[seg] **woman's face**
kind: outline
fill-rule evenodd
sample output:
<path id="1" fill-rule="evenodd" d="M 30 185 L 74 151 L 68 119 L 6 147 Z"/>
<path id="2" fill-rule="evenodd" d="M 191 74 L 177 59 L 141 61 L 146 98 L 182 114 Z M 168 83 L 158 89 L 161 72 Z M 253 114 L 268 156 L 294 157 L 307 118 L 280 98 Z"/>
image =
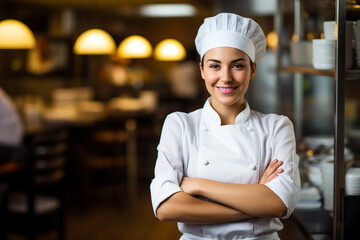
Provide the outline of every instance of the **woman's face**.
<path id="1" fill-rule="evenodd" d="M 254 77 L 256 69 L 256 65 L 254 62 L 252 67 L 251 64 L 250 59 L 244 51 L 229 47 L 218 47 L 209 50 L 204 56 L 203 62 L 203 66 L 200 65 L 201 75 L 205 82 L 206 87 L 211 96 L 211 103 L 215 110 L 224 107 L 235 107 L 244 108 L 244 96 L 248 88 L 250 79 Z"/>

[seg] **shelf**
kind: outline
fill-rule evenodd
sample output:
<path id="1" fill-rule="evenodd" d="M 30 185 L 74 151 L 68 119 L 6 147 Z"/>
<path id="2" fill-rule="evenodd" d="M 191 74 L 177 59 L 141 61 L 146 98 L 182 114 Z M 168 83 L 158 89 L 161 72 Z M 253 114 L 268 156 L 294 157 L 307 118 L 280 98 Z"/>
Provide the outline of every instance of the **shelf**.
<path id="1" fill-rule="evenodd" d="M 358 69 L 354 70 L 346 70 L 345 75 L 347 80 L 360 80 L 360 70 Z"/>
<path id="2" fill-rule="evenodd" d="M 360 4 L 347 4 L 346 9 L 349 11 L 353 11 L 357 12 L 360 11 Z"/>
<path id="3" fill-rule="evenodd" d="M 295 73 L 299 73 L 317 75 L 334 76 L 334 71 L 332 70 L 323 70 L 315 69 L 311 67 L 303 66 L 282 66 L 284 67 L 279 67 L 279 71 Z"/>

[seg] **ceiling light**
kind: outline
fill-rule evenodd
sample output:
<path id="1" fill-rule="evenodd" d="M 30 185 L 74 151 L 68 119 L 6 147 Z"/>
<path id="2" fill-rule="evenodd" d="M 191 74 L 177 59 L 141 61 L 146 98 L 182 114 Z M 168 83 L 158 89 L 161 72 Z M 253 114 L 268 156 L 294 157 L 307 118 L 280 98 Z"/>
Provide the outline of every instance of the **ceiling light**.
<path id="1" fill-rule="evenodd" d="M 140 8 L 140 14 L 144 16 L 151 17 L 190 17 L 195 15 L 196 13 L 196 8 L 193 6 L 189 4 L 148 4 L 150 5 L 145 5 Z"/>
<path id="2" fill-rule="evenodd" d="M 155 59 L 162 61 L 178 61 L 182 60 L 186 57 L 186 53 L 185 49 L 182 44 L 178 41 L 174 39 L 166 39 L 162 41 L 155 47 L 154 54 Z"/>
<path id="3" fill-rule="evenodd" d="M 151 56 L 152 52 L 152 47 L 148 40 L 141 36 L 137 35 L 133 35 L 126 38 L 120 43 L 118 50 L 118 55 L 122 58 L 147 58 Z"/>
<path id="4" fill-rule="evenodd" d="M 100 29 L 90 29 L 81 34 L 77 39 L 74 45 L 74 50 L 75 54 L 88 55 L 104 55 L 111 54 L 115 52 L 116 46 L 115 42 L 111 36 L 106 32 Z"/>
<path id="5" fill-rule="evenodd" d="M 36 43 L 35 38 L 33 34 L 29 28 L 23 23 L 17 20 L 12 19 L 8 19 L 0 22 L 0 48 L 3 49 L 30 49 L 35 47 Z"/>

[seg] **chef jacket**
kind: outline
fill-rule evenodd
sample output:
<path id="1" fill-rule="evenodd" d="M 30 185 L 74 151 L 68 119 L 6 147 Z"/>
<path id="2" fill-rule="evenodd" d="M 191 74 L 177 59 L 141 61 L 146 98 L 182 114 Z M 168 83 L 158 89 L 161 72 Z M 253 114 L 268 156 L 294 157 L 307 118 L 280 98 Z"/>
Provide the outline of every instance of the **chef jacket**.
<path id="1" fill-rule="evenodd" d="M 251 110 L 247 102 L 245 109 L 237 115 L 234 125 L 221 125 L 220 117 L 210 104 L 209 98 L 203 108 L 190 113 L 176 112 L 168 115 L 164 122 L 158 149 L 158 156 L 155 168 L 155 176 L 150 186 L 153 209 L 155 213 L 161 203 L 175 193 L 181 191 L 180 185 L 183 177 L 204 178 L 222 182 L 244 184 L 258 184 L 269 163 L 275 159 L 283 161 L 282 167 L 285 171 L 276 178 L 266 184 L 284 203 L 287 209 L 286 219 L 291 214 L 300 198 L 300 180 L 298 166 L 298 158 L 296 154 L 296 145 L 292 123 L 287 117 L 274 114 L 264 114 Z M 281 230 L 283 226 L 278 218 L 264 218 L 254 217 L 247 220 L 220 224 L 195 224 L 179 222 L 178 226 L 183 235 L 181 239 L 263 239 L 278 239 L 276 231 Z"/>

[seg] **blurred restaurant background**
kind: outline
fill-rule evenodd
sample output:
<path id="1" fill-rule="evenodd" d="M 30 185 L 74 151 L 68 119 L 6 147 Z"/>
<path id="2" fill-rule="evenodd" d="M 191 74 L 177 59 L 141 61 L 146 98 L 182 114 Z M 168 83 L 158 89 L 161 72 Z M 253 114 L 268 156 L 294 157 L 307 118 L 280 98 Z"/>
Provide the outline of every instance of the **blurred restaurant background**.
<path id="1" fill-rule="evenodd" d="M 353 169 L 345 178 L 354 181 L 355 191 L 347 190 L 349 206 L 344 211 L 359 213 L 359 207 L 360 183 L 359 163 L 360 125 L 359 111 L 360 41 L 357 31 L 360 27 L 360 2 L 353 0 L 341 1 L 331 0 L 134 0 L 1 0 L 0 8 L 0 97 L 0 122 L 11 114 L 2 106 L 13 107 L 20 121 L 16 122 L 16 115 L 7 129 L 0 133 L 0 149 L 14 149 L 10 155 L 0 155 L 0 239 L 55 239 L 78 240 L 89 239 L 122 240 L 153 239 L 162 240 L 179 239 L 180 234 L 175 223 L 160 222 L 155 218 L 151 208 L 149 190 L 157 155 L 156 149 L 165 117 L 174 110 L 188 112 L 202 107 L 208 96 L 199 72 L 199 61 L 194 42 L 197 31 L 204 18 L 223 12 L 232 12 L 255 19 L 264 30 L 268 43 L 266 56 L 257 66 L 257 72 L 246 97 L 252 109 L 267 113 L 271 112 L 286 115 L 294 122 L 303 184 L 303 197 L 292 217 L 283 221 L 285 228 L 280 234 L 282 239 L 334 239 L 334 185 L 334 139 L 337 129 L 334 112 L 339 94 L 334 76 L 337 70 L 349 73 L 351 80 L 346 82 L 341 97 L 346 101 L 343 107 L 345 132 L 344 161 L 347 169 Z M 346 58 L 337 56 L 330 59 L 330 65 L 316 66 L 312 40 L 325 38 L 325 22 L 336 22 L 340 5 L 346 7 Z M 5 141 L 17 136 L 18 143 L 10 144 Z"/>

